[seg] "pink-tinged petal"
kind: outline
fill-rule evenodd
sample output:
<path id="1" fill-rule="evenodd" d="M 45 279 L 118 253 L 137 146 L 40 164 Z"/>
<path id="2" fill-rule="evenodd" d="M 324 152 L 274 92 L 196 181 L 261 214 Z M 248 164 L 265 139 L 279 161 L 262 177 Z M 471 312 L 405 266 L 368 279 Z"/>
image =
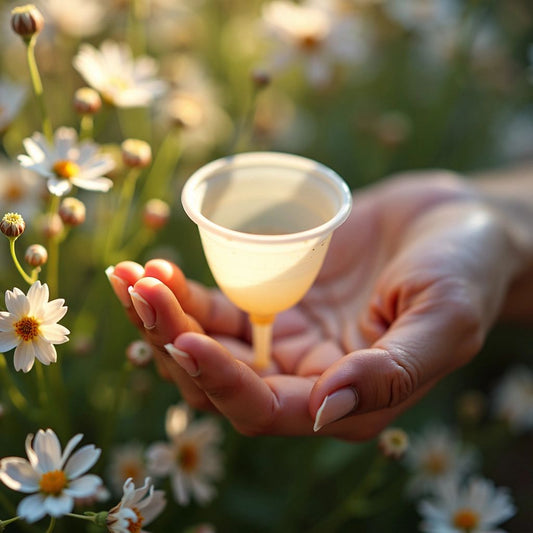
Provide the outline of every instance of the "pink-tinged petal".
<path id="1" fill-rule="evenodd" d="M 47 183 L 47 187 L 50 193 L 56 196 L 63 196 L 68 193 L 72 189 L 72 185 L 70 181 L 66 179 L 50 178 Z"/>
<path id="2" fill-rule="evenodd" d="M 21 370 L 25 373 L 29 372 L 32 368 L 34 364 L 35 358 L 35 351 L 33 343 L 29 342 L 21 342 L 16 348 L 14 354 L 14 367 L 17 372 Z"/>
<path id="3" fill-rule="evenodd" d="M 17 515 L 21 516 L 25 520 L 30 523 L 36 522 L 46 515 L 46 510 L 44 504 L 44 497 L 39 493 L 24 498 L 19 504 L 17 508 Z"/>
<path id="4" fill-rule="evenodd" d="M 41 338 L 36 338 L 33 342 L 35 350 L 35 355 L 38 360 L 47 367 L 51 363 L 57 362 L 57 353 L 54 345 L 46 341 Z"/>
<path id="5" fill-rule="evenodd" d="M 72 178 L 71 180 L 73 184 L 82 189 L 93 191 L 106 192 L 112 188 L 113 184 L 112 180 L 104 177 L 100 177 L 87 179 L 80 177 L 77 178 Z"/>
<path id="6" fill-rule="evenodd" d="M 63 469 L 65 463 L 68 458 L 71 454 L 74 449 L 79 443 L 83 439 L 83 434 L 79 433 L 72 437 L 68 442 L 64 449 L 62 454 L 60 468 Z"/>
<path id="7" fill-rule="evenodd" d="M 8 457 L 0 460 L 0 480 L 9 488 L 16 491 L 26 493 L 31 493 L 39 490 L 39 481 L 40 477 L 29 462 L 25 459 L 17 457 Z"/>
<path id="8" fill-rule="evenodd" d="M 19 289 L 15 287 L 12 291 L 6 291 L 5 298 L 6 307 L 8 311 L 17 317 L 25 316 L 29 313 L 30 309 L 30 303 L 28 299 L 24 293 Z"/>
<path id="9" fill-rule="evenodd" d="M 163 477 L 168 475 L 173 469 L 175 465 L 174 452 L 172 447 L 165 443 L 155 443 L 147 450 L 148 469 L 150 473 L 157 477 Z"/>
<path id="10" fill-rule="evenodd" d="M 89 470 L 97 461 L 102 451 L 91 444 L 83 447 L 73 454 L 66 463 L 64 469 L 68 479 L 74 479 Z"/>
<path id="11" fill-rule="evenodd" d="M 45 431 L 39 430 L 36 435 L 33 444 L 33 448 L 39 459 L 39 466 L 42 472 L 46 472 L 61 469 L 61 446 L 58 437 L 52 429 L 49 428 Z"/>
<path id="12" fill-rule="evenodd" d="M 91 474 L 80 477 L 70 482 L 68 486 L 64 491 L 65 494 L 75 498 L 83 498 L 92 496 L 96 494 L 99 488 L 103 483 L 101 477 Z"/>
<path id="13" fill-rule="evenodd" d="M 176 472 L 171 478 L 171 485 L 174 496 L 177 502 L 182 505 L 186 505 L 190 502 L 189 492 L 186 485 L 186 481 L 183 476 L 180 472 Z"/>
<path id="14" fill-rule="evenodd" d="M 144 502 L 140 502 L 139 507 L 138 505 L 139 510 L 142 510 L 142 514 L 144 518 L 143 525 L 147 525 L 150 523 L 162 512 L 166 505 L 166 499 L 164 491 L 157 490 L 153 492 L 151 500 L 148 506 L 143 505 Z"/>
<path id="15" fill-rule="evenodd" d="M 40 331 L 42 336 L 44 340 L 50 343 L 57 344 L 61 344 L 66 342 L 69 340 L 67 336 L 70 332 L 68 329 L 61 325 L 57 324 L 52 324 L 50 325 L 40 325 Z"/>
<path id="16" fill-rule="evenodd" d="M 45 498 L 44 502 L 44 506 L 46 511 L 50 516 L 59 517 L 63 516 L 73 511 L 74 505 L 74 499 L 63 492 L 60 496 L 49 496 Z"/>
<path id="17" fill-rule="evenodd" d="M 32 447 L 33 440 L 34 436 L 33 434 L 28 434 L 25 440 L 25 447 L 27 456 L 33 468 L 40 474 L 43 472 L 39 469 L 39 459 Z"/>
<path id="18" fill-rule="evenodd" d="M 10 331 L 0 331 L 0 352 L 6 352 L 17 346 L 20 341 L 19 337 L 14 333 L 14 329 Z"/>

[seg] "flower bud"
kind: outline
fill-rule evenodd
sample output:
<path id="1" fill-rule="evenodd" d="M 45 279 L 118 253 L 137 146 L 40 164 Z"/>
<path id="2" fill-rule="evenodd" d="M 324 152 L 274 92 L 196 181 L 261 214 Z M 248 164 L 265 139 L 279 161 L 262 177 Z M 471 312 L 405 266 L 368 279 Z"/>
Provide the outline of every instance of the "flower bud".
<path id="1" fill-rule="evenodd" d="M 128 359 L 132 364 L 133 366 L 140 367 L 146 366 L 153 358 L 153 351 L 151 346 L 145 341 L 141 340 L 137 340 L 130 343 L 126 350 L 126 354 Z"/>
<path id="2" fill-rule="evenodd" d="M 150 199 L 145 205 L 143 212 L 143 220 L 146 226 L 153 230 L 158 230 L 165 226 L 169 219 L 170 215 L 170 208 L 167 203 L 159 199 Z"/>
<path id="3" fill-rule="evenodd" d="M 76 90 L 73 100 L 73 106 L 76 112 L 82 115 L 91 115 L 99 112 L 102 106 L 102 101 L 98 92 L 90 87 L 83 87 Z"/>
<path id="4" fill-rule="evenodd" d="M 44 25 L 44 19 L 40 11 L 32 4 L 29 4 L 14 8 L 11 12 L 11 26 L 14 32 L 21 36 L 25 40 L 29 40 L 34 35 L 40 32 Z"/>
<path id="5" fill-rule="evenodd" d="M 61 234 L 64 229 L 64 225 L 62 219 L 56 212 L 52 214 L 46 214 L 41 217 L 38 221 L 38 225 L 39 229 L 45 238 L 53 238 Z"/>
<path id="6" fill-rule="evenodd" d="M 388 428 L 381 432 L 378 438 L 378 447 L 386 458 L 399 459 L 403 456 L 407 449 L 409 444 L 408 434 L 403 430 L 399 428 Z"/>
<path id="7" fill-rule="evenodd" d="M 41 245 L 37 244 L 33 244 L 27 248 L 24 258 L 27 264 L 33 267 L 39 267 L 46 263 L 48 259 L 48 254 L 46 249 Z"/>
<path id="8" fill-rule="evenodd" d="M 86 208 L 83 202 L 76 198 L 72 197 L 64 197 L 59 208 L 58 213 L 64 224 L 71 226 L 77 226 L 83 223 L 86 217 Z"/>
<path id="9" fill-rule="evenodd" d="M 10 238 L 17 238 L 24 232 L 25 228 L 25 222 L 20 214 L 16 213 L 9 212 L 3 216 L 2 220 L 0 223 L 0 231 L 5 235 Z"/>
<path id="10" fill-rule="evenodd" d="M 152 158 L 152 153 L 150 145 L 146 142 L 138 139 L 127 139 L 121 143 L 122 158 L 125 165 L 132 168 L 144 168 L 151 164 Z"/>

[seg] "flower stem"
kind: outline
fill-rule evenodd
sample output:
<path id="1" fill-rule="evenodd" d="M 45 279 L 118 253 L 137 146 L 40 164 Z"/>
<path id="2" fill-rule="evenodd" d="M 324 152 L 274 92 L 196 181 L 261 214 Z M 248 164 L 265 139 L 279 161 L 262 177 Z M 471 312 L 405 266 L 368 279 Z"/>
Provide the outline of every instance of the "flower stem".
<path id="1" fill-rule="evenodd" d="M 81 141 L 82 140 L 92 139 L 94 135 L 94 119 L 92 115 L 88 114 L 84 114 L 80 120 L 80 133 L 79 137 Z"/>
<path id="2" fill-rule="evenodd" d="M 29 276 L 24 270 L 20 264 L 16 255 L 15 242 L 18 237 L 9 237 L 10 252 L 14 263 L 18 271 L 26 282 L 31 285 L 35 280 L 33 276 Z"/>
<path id="3" fill-rule="evenodd" d="M 10 378 L 5 357 L 3 353 L 0 353 L 0 378 L 3 382 L 3 387 L 7 393 L 13 406 L 22 413 L 27 413 L 28 409 L 28 404 L 24 396 Z"/>
<path id="4" fill-rule="evenodd" d="M 50 119 L 47 112 L 44 97 L 44 92 L 39 72 L 35 58 L 35 46 L 37 35 L 36 33 L 27 43 L 27 60 L 33 89 L 39 108 L 41 114 L 43 133 L 51 143 L 53 139 L 53 133 Z"/>
<path id="5" fill-rule="evenodd" d="M 58 293 L 59 265 L 59 236 L 54 236 L 48 239 L 48 244 L 47 281 L 49 288 L 51 298 L 56 298 Z M 59 207 L 60 197 L 52 194 L 50 201 L 49 212 L 48 216 L 53 217 L 57 212 Z"/>
<path id="6" fill-rule="evenodd" d="M 51 517 L 49 526 L 46 532 L 47 533 L 52 533 L 53 529 L 54 530 L 56 522 L 55 517 Z"/>

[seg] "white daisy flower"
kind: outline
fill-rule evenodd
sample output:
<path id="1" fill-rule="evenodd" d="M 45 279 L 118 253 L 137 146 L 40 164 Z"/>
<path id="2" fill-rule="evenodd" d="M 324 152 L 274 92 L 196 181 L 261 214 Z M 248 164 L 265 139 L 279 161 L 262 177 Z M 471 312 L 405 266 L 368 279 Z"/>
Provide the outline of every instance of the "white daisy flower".
<path id="1" fill-rule="evenodd" d="M 508 370 L 496 388 L 493 395 L 494 411 L 496 417 L 507 422 L 510 428 L 517 433 L 521 433 L 533 429 L 533 372 L 528 368 L 524 366 L 517 366 Z"/>
<path id="2" fill-rule="evenodd" d="M 206 418 L 198 421 L 190 422 L 188 409 L 183 405 L 171 406 L 167 411 L 166 422 L 166 430 L 170 443 L 156 443 L 150 446 L 147 452 L 148 470 L 156 477 L 170 476 L 175 499 L 181 504 L 188 504 L 192 498 L 201 504 L 209 502 L 215 496 L 215 490 L 211 483 L 220 477 L 222 470 L 222 460 L 217 446 L 221 438 L 220 428 L 216 421 Z"/>
<path id="3" fill-rule="evenodd" d="M 60 442 L 52 429 L 38 431 L 36 436 L 29 434 L 26 439 L 26 451 L 28 459 L 16 457 L 8 457 L 0 460 L 0 480 L 11 489 L 21 492 L 31 494 L 20 501 L 16 513 L 28 522 L 35 522 L 47 515 L 59 517 L 72 512 L 75 498 L 89 497 L 95 493 L 103 482 L 97 475 L 85 474 L 98 460 L 101 450 L 87 444 L 73 453 L 74 449 L 84 436 L 80 434 L 72 437 L 62 453 Z"/>
<path id="4" fill-rule="evenodd" d="M 9 126 L 17 115 L 25 100 L 27 91 L 25 86 L 11 81 L 6 78 L 0 78 L 0 133 L 5 131 Z"/>
<path id="5" fill-rule="evenodd" d="M 141 484 L 146 477 L 146 467 L 144 459 L 144 449 L 142 444 L 134 442 L 117 446 L 112 451 L 109 466 L 109 481 L 111 486 L 116 493 L 120 493 L 126 480 L 130 479 L 135 485 Z"/>
<path id="6" fill-rule="evenodd" d="M 420 531 L 428 533 L 504 533 L 502 529 L 496 529 L 498 525 L 507 520 L 515 514 L 516 510 L 507 489 L 495 487 L 491 481 L 476 477 L 469 480 L 466 485 L 462 485 L 455 481 L 449 480 L 438 485 L 437 491 L 432 498 L 420 502 L 419 511 L 423 518 Z"/>
<path id="7" fill-rule="evenodd" d="M 67 308 L 64 304 L 64 299 L 56 299 L 49 302 L 49 290 L 47 284 L 41 285 L 40 281 L 36 281 L 29 289 L 26 296 L 18 287 L 5 293 L 5 303 L 8 310 L 0 312 L 0 351 L 6 351 L 15 348 L 14 357 L 14 366 L 17 371 L 29 372 L 33 366 L 36 358 L 45 365 L 56 362 L 57 354 L 54 345 L 68 342 L 69 329 L 57 323 L 67 312 Z"/>
<path id="8" fill-rule="evenodd" d="M 112 509 L 107 516 L 106 523 L 108 530 L 113 533 L 147 533 L 143 528 L 155 519 L 161 512 L 166 504 L 165 495 L 163 491 L 155 490 L 149 479 L 151 478 L 146 478 L 143 486 L 137 489 L 131 479 L 126 480 L 123 487 L 124 494 L 119 504 Z"/>
<path id="9" fill-rule="evenodd" d="M 103 30 L 106 22 L 106 18 L 108 14 L 108 9 L 102 0 L 70 0 L 67 3 L 62 0 L 41 0 L 37 3 L 42 10 L 46 20 L 53 26 L 65 34 L 73 37 L 82 38 L 97 34 Z"/>
<path id="10" fill-rule="evenodd" d="M 476 465 L 477 457 L 473 450 L 464 447 L 459 439 L 446 426 L 434 425 L 425 429 L 421 434 L 413 436 L 410 440 L 410 444 L 405 456 L 405 462 L 412 475 L 406 488 L 410 496 L 416 496 L 431 492 L 439 481 L 450 479 L 462 479 L 467 474 L 471 472 Z"/>
<path id="11" fill-rule="evenodd" d="M 73 128 L 61 127 L 56 130 L 52 146 L 41 133 L 37 132 L 30 138 L 24 139 L 23 144 L 28 155 L 18 155 L 18 162 L 24 167 L 34 171 L 48 179 L 47 184 L 50 193 L 57 196 L 63 196 L 71 191 L 73 186 L 88 190 L 106 192 L 112 187 L 113 182 L 103 175 L 114 169 L 115 164 L 110 155 L 101 153 L 98 145 L 88 140 L 78 143 L 77 133 Z"/>
<path id="12" fill-rule="evenodd" d="M 131 50 L 127 44 L 105 40 L 98 49 L 88 44 L 82 44 L 77 55 L 74 57 L 73 64 L 75 68 L 90 86 L 100 92 L 103 98 L 108 102 L 118 107 L 140 107 L 150 105 L 154 99 L 162 95 L 166 88 L 166 84 L 161 80 L 155 78 L 157 70 L 157 63 L 153 58 L 146 56 L 134 58 Z"/>
<path id="13" fill-rule="evenodd" d="M 301 4 L 280 0 L 265 4 L 262 13 L 262 21 L 275 47 L 269 60 L 270 66 L 266 69 L 276 72 L 297 64 L 303 65 L 308 81 L 315 86 L 322 86 L 330 82 L 335 66 L 361 64 L 367 55 L 366 39 L 363 34 L 363 28 L 358 19 L 348 13 L 337 12 L 333 9 L 325 9 L 309 0 Z"/>

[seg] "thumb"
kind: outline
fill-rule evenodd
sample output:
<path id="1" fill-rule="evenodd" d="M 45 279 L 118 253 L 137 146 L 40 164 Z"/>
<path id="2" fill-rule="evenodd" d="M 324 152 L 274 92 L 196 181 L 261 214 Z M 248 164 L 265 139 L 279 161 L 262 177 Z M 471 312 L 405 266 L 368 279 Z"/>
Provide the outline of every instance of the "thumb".
<path id="1" fill-rule="evenodd" d="M 479 332 L 479 324 L 470 313 L 461 308 L 435 306 L 431 309 L 412 310 L 399 317 L 372 347 L 347 354 L 326 370 L 316 382 L 311 392 L 309 403 L 310 414 L 315 420 L 315 432 L 324 426 L 348 415 L 393 408 L 411 403 L 414 396 L 421 396 L 420 391 L 427 392 L 427 386 L 468 361 L 481 347 L 481 336 Z"/>

